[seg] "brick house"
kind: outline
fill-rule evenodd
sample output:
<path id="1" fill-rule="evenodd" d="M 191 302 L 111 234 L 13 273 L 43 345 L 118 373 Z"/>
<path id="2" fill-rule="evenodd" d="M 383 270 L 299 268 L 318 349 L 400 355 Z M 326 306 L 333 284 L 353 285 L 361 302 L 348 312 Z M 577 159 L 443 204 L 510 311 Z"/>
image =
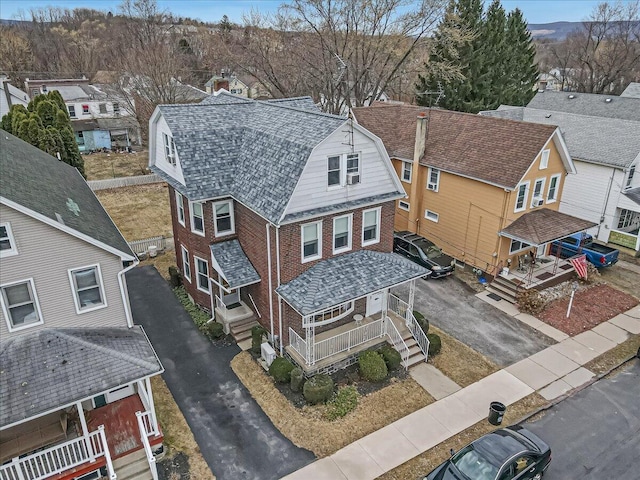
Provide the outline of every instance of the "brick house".
<path id="1" fill-rule="evenodd" d="M 392 252 L 395 201 L 405 195 L 381 141 L 351 120 L 319 112 L 309 97 L 256 102 L 221 91 L 196 105 L 160 105 L 150 119 L 150 168 L 168 182 L 177 260 L 187 291 L 196 303 L 213 312 L 213 317 L 230 331 L 234 325 L 253 317 L 268 331 L 270 341 L 281 355 L 286 353 L 309 372 L 336 368 L 352 361 L 357 351 L 389 338 L 394 345 L 403 343 L 387 313 L 402 307 L 388 289 L 430 273 Z M 406 362 L 410 352 L 401 345 Z"/>

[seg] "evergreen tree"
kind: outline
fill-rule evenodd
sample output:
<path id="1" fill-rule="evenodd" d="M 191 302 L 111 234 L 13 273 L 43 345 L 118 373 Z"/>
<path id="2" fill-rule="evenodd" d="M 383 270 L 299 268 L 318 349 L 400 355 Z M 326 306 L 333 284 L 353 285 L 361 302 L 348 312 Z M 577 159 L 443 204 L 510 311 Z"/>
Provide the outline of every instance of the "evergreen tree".
<path id="1" fill-rule="evenodd" d="M 506 38 L 506 44 L 509 51 L 507 55 L 506 72 L 509 76 L 509 86 L 505 93 L 505 99 L 503 103 L 512 105 L 525 106 L 532 99 L 535 94 L 534 88 L 536 84 L 538 75 L 538 68 L 535 58 L 536 50 L 529 31 L 527 29 L 527 22 L 518 8 L 508 14 Z"/>

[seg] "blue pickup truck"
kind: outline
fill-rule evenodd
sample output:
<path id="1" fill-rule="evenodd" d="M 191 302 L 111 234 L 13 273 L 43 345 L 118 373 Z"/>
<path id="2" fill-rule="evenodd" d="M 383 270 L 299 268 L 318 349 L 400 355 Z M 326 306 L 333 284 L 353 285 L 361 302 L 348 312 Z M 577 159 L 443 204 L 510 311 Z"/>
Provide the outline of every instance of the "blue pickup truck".
<path id="1" fill-rule="evenodd" d="M 598 268 L 610 266 L 614 264 L 618 261 L 619 251 L 616 249 L 595 243 L 591 235 L 585 234 L 577 233 L 552 243 L 550 253 L 556 256 L 559 249 L 561 258 L 571 257 L 580 254 L 585 254 L 588 261 Z"/>

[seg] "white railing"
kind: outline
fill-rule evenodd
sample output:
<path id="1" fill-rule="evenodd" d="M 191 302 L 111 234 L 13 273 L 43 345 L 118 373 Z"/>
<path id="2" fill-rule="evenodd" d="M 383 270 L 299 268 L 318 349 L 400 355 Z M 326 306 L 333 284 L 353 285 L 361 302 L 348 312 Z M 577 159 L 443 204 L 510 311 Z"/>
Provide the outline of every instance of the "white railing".
<path id="1" fill-rule="evenodd" d="M 409 350 L 407 345 L 394 324 L 392 320 L 387 317 L 385 321 L 385 332 L 390 340 L 391 345 L 400 353 L 402 361 L 402 365 L 407 369 L 408 368 Z"/>
<path id="2" fill-rule="evenodd" d="M 306 361 L 307 357 L 307 345 L 306 341 L 299 336 L 292 328 L 289 328 L 289 343 L 292 348 Z"/>
<path id="3" fill-rule="evenodd" d="M 128 242 L 129 246 L 133 252 L 139 255 L 146 254 L 151 246 L 155 246 L 159 250 L 166 250 L 166 238 L 163 236 L 158 236 L 139 240 Z"/>
<path id="4" fill-rule="evenodd" d="M 145 175 L 125 177 L 120 177 L 111 179 L 97 180 L 93 180 L 86 182 L 93 191 L 115 188 L 118 188 L 130 186 L 157 183 L 161 183 L 165 181 L 157 175 L 155 174 L 148 174 L 150 175 Z"/>
<path id="5" fill-rule="evenodd" d="M 338 335 L 319 341 L 314 344 L 314 354 L 313 363 L 336 354 L 347 351 L 356 346 L 363 344 L 370 340 L 384 336 L 383 325 L 383 320 L 381 319 L 353 329 Z"/>
<path id="6" fill-rule="evenodd" d="M 107 444 L 103 426 L 99 426 L 97 431 L 91 432 L 87 438 L 80 437 L 20 459 L 8 464 L 0 466 L 0 480 L 39 480 L 48 478 L 80 465 L 94 461 L 99 457 L 105 456 L 108 475 L 111 480 L 115 480 L 116 478 Z"/>
<path id="7" fill-rule="evenodd" d="M 226 310 L 226 307 L 224 303 L 220 297 L 216 295 L 215 298 L 216 308 L 220 308 L 221 309 Z"/>
<path id="8" fill-rule="evenodd" d="M 251 294 L 248 294 L 248 296 L 253 306 L 255 311 L 259 318 L 262 318 L 260 313 L 253 298 Z"/>
<path id="9" fill-rule="evenodd" d="M 153 415 L 150 411 L 146 411 L 141 413 L 140 417 L 142 421 L 145 428 L 145 432 L 147 436 L 155 436 L 159 435 L 159 431 L 154 423 Z"/>
<path id="10" fill-rule="evenodd" d="M 158 475 L 155 456 L 153 454 L 148 438 L 149 435 L 147 426 L 143 418 L 148 412 L 143 413 L 138 411 L 136 414 L 141 440 L 150 469 L 153 479 L 154 480 L 158 480 Z"/>
<path id="11" fill-rule="evenodd" d="M 410 331 L 420 349 L 425 357 L 425 361 L 427 362 L 429 346 L 429 340 L 415 318 L 408 304 L 394 295 L 390 294 L 388 302 L 388 309 L 394 312 L 405 319 L 405 324 Z"/>

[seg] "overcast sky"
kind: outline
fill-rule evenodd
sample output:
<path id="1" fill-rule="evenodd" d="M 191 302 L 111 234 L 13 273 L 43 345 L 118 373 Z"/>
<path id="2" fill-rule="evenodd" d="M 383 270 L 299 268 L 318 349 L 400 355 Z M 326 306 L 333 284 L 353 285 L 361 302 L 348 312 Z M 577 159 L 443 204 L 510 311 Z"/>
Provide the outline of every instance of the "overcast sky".
<path id="1" fill-rule="evenodd" d="M 282 1 L 268 0 L 158 0 L 158 4 L 161 9 L 167 9 L 177 16 L 197 18 L 203 21 L 219 21 L 225 13 L 233 22 L 241 23 L 243 12 L 248 12 L 253 8 L 263 12 L 275 11 Z M 507 11 L 517 8 L 521 8 L 528 23 L 547 23 L 559 21 L 582 21 L 587 18 L 597 4 L 602 2 L 598 0 L 502 0 L 503 5 Z M 29 18 L 28 13 L 31 8 L 51 6 L 73 9 L 79 7 L 85 7 L 116 12 L 121 0 L 0 0 L 0 18 L 5 19 L 17 18 L 21 11 Z M 622 0 L 627 3 L 634 0 Z M 487 5 L 491 0 L 486 0 Z"/>

